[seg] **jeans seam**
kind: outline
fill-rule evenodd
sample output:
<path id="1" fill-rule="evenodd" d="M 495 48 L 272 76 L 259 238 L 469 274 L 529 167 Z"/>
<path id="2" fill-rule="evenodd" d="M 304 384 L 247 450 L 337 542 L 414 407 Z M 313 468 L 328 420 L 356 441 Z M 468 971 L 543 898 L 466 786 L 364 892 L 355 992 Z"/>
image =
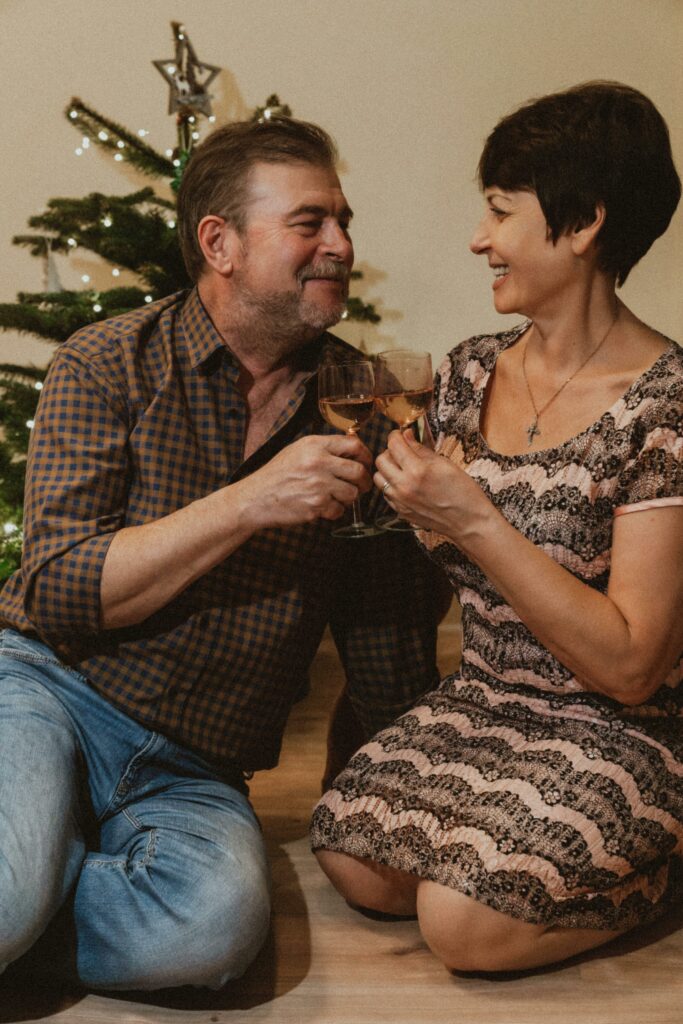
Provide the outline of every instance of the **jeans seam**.
<path id="1" fill-rule="evenodd" d="M 57 658 L 50 658 L 44 655 L 40 655 L 9 648 L 8 650 L 0 649 L 0 657 L 5 657 L 33 664 L 47 664 L 62 668 L 67 668 Z"/>
<path id="2" fill-rule="evenodd" d="M 134 778 L 142 764 L 144 757 L 157 741 L 159 733 L 151 733 L 145 743 L 132 755 L 120 777 L 109 802 L 98 817 L 99 822 L 103 821 L 116 805 L 117 797 L 128 796 L 132 787 Z M 127 814 L 127 809 L 123 808 L 123 812 Z M 133 821 L 136 827 L 142 827 Z"/>
<path id="3" fill-rule="evenodd" d="M 135 871 L 145 869 L 150 866 L 156 855 L 158 843 L 158 828 L 152 828 L 148 829 L 126 809 L 122 813 L 138 831 L 143 832 L 147 831 L 147 842 L 143 856 L 132 863 L 125 859 L 100 859 L 90 856 L 86 862 L 88 868 L 121 869 L 126 870 L 127 874 L 131 874 Z"/>
<path id="4" fill-rule="evenodd" d="M 89 681 L 86 676 L 70 666 L 63 663 L 59 659 L 18 650 L 14 648 L 4 649 L 0 646 L 0 658 L 5 657 L 25 664 L 41 666 L 50 666 L 65 672 L 85 684 L 90 685 Z"/>

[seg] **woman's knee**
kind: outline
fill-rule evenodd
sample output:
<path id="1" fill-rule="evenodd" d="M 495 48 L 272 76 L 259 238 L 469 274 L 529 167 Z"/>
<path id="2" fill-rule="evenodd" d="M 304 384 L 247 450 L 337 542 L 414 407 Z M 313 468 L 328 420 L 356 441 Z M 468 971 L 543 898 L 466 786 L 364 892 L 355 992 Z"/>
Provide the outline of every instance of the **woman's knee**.
<path id="1" fill-rule="evenodd" d="M 415 894 L 418 880 L 412 876 L 370 860 L 328 850 L 319 850 L 316 856 L 323 870 L 340 894 L 353 906 L 395 915 L 415 915 Z"/>
<path id="2" fill-rule="evenodd" d="M 543 933 L 544 927 L 524 922 L 497 911 L 461 893 L 434 882 L 422 882 L 418 888 L 417 905 L 420 930 L 428 946 L 449 970 L 464 972 L 493 972 L 511 970 Z"/>

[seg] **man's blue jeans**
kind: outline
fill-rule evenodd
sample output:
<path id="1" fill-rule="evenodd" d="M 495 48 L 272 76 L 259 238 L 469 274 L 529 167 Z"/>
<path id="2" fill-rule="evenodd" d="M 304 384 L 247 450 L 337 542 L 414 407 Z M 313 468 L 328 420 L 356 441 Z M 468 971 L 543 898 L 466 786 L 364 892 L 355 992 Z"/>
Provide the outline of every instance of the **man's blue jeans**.
<path id="1" fill-rule="evenodd" d="M 10 630 L 0 631 L 0 971 L 36 944 L 35 950 L 63 977 L 77 977 L 85 987 L 114 990 L 151 989 L 189 984 L 216 988 L 243 973 L 263 943 L 269 928 L 269 876 L 261 830 L 246 796 L 220 778 L 203 760 L 138 724 L 100 697 L 80 674 L 62 665 L 48 646 Z"/>

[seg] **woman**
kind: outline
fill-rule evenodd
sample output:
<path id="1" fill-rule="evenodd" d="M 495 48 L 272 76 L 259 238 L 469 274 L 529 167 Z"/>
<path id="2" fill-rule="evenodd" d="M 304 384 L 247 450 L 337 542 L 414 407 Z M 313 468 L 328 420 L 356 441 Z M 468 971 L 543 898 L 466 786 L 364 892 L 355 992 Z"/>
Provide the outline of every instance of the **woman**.
<path id="1" fill-rule="evenodd" d="M 452 579 L 464 612 L 462 669 L 357 753 L 315 810 L 312 842 L 324 870 L 350 904 L 393 915 L 416 915 L 426 943 L 451 970 L 520 970 L 562 960 L 658 917 L 683 895 L 683 697 L 681 652 L 683 648 L 683 351 L 633 315 L 614 294 L 633 266 L 666 228 L 681 196 L 665 123 L 647 97 L 623 85 L 596 81 L 532 102 L 501 121 L 486 142 L 479 169 L 487 209 L 470 247 L 492 267 L 494 303 L 500 313 L 524 313 L 525 323 L 499 334 L 475 337 L 452 351 L 437 373 L 431 423 L 436 453 L 395 432 L 377 464 L 375 482 L 398 513 L 423 528 L 419 540 Z"/>

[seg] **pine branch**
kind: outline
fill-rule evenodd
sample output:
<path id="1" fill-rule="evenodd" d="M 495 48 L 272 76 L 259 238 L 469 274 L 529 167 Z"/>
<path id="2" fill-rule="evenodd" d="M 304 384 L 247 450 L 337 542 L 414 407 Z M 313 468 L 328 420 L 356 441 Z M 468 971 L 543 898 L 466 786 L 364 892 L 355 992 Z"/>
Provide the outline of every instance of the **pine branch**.
<path id="1" fill-rule="evenodd" d="M 66 310 L 62 316 L 52 316 L 47 313 L 28 305 L 24 305 L 20 303 L 0 303 L 0 329 L 16 331 L 20 333 L 34 334 L 43 339 L 55 342 L 65 341 L 82 322 L 77 314 L 70 317 Z"/>
<path id="2" fill-rule="evenodd" d="M 173 210 L 173 204 L 157 196 L 150 187 L 129 195 L 121 197 L 92 193 L 83 199 L 57 198 L 49 201 L 47 212 L 30 218 L 29 226 L 52 233 L 47 242 L 44 234 L 15 236 L 14 243 L 28 247 L 34 255 L 44 255 L 46 244 L 54 251 L 68 252 L 77 247 L 89 250 L 113 264 L 128 269 L 142 278 L 155 297 L 160 297 L 189 286 L 189 282 L 178 244 L 176 231 L 163 216 L 166 210 Z"/>
<path id="3" fill-rule="evenodd" d="M 16 569 L 20 566 L 22 542 L 23 538 L 21 529 L 22 517 L 21 503 L 7 496 L 6 470 L 11 469 L 0 446 L 0 486 L 2 493 L 0 500 L 0 585 Z"/>
<path id="4" fill-rule="evenodd" d="M 0 330 L 11 330 L 33 334 L 48 341 L 60 343 L 68 339 L 76 330 L 109 317 L 117 316 L 144 305 L 147 292 L 135 287 L 123 287 L 100 292 L 86 291 L 35 294 L 19 293 L 17 303 L 0 303 Z M 100 309 L 94 310 L 96 304 Z"/>
<path id="5" fill-rule="evenodd" d="M 381 316 L 377 313 L 373 304 L 366 303 L 358 297 L 350 296 L 347 301 L 347 315 L 346 319 L 357 321 L 376 323 L 381 322 Z"/>
<path id="6" fill-rule="evenodd" d="M 149 176 L 171 178 L 175 175 L 172 161 L 157 151 L 123 126 L 100 114 L 77 98 L 73 98 L 65 111 L 65 115 L 72 125 L 99 147 L 120 155 L 123 159 Z"/>
<path id="7" fill-rule="evenodd" d="M 11 465 L 15 465 L 15 460 L 18 454 L 25 460 L 30 432 L 30 424 L 35 416 L 39 395 L 33 383 L 29 384 L 14 378 L 0 376 L 0 421 L 3 431 L 3 447 L 11 458 Z M 5 475 L 10 471 L 6 469 Z"/>
<path id="8" fill-rule="evenodd" d="M 42 381 L 45 376 L 45 370 L 34 366 L 6 363 L 0 363 L 0 376 L 23 378 L 34 381 Z"/>

